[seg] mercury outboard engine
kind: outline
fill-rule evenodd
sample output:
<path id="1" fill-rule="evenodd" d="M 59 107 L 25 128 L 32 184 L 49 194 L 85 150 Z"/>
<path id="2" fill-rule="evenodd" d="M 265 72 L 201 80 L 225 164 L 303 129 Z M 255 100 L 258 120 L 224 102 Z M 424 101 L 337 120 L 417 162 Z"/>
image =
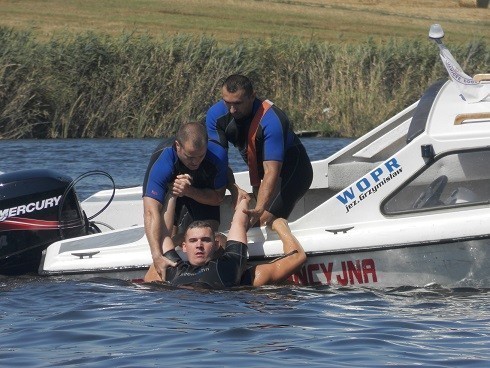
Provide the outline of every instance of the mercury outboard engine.
<path id="1" fill-rule="evenodd" d="M 87 235 L 89 227 L 86 217 L 82 210 L 70 177 L 48 170 L 24 170 L 0 175 L 0 275 L 17 275 L 32 272 L 37 272 L 43 251 L 53 242 L 63 239 Z"/>

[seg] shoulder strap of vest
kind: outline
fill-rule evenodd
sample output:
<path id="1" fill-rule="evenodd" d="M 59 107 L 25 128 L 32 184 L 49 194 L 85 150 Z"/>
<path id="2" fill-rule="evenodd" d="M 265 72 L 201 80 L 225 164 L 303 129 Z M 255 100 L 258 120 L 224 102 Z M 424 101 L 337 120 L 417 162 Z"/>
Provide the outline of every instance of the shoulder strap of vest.
<path id="1" fill-rule="evenodd" d="M 274 104 L 268 100 L 264 100 L 254 116 L 252 120 L 248 135 L 247 156 L 249 171 L 250 182 L 252 186 L 257 187 L 260 185 L 260 180 L 258 170 L 257 154 L 256 145 L 256 136 L 258 129 L 260 123 L 263 117 L 270 107 Z"/>

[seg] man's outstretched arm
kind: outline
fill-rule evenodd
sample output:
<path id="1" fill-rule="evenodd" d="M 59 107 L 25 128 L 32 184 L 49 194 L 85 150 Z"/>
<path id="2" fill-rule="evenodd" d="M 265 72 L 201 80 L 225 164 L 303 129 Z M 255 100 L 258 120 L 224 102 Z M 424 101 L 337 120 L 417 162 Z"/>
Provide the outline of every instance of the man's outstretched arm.
<path id="1" fill-rule="evenodd" d="M 279 218 L 273 221 L 272 228 L 276 232 L 283 243 L 283 248 L 285 256 L 270 263 L 260 264 L 255 267 L 254 274 L 252 281 L 252 286 L 260 286 L 278 283 L 286 280 L 306 262 L 306 255 L 301 245 L 295 236 L 291 232 L 288 223 L 285 219 Z"/>
<path id="2" fill-rule="evenodd" d="M 228 240 L 238 241 L 242 243 L 247 244 L 247 232 L 249 221 L 249 217 L 246 212 L 250 199 L 245 197 L 242 197 L 237 204 L 233 217 L 230 229 L 228 235 Z"/>

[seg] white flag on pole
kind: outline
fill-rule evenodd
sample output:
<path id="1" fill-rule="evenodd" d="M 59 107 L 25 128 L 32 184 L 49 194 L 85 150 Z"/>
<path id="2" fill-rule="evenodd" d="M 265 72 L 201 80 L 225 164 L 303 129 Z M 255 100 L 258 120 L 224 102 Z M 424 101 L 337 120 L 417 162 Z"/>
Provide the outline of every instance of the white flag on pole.
<path id="1" fill-rule="evenodd" d="M 436 42 L 440 50 L 440 56 L 443 63 L 448 72 L 450 77 L 457 85 L 464 99 L 469 103 L 475 103 L 481 101 L 490 95 L 490 89 L 488 85 L 478 83 L 471 77 L 464 73 L 464 72 L 460 66 L 453 57 L 449 50 L 440 42 Z"/>

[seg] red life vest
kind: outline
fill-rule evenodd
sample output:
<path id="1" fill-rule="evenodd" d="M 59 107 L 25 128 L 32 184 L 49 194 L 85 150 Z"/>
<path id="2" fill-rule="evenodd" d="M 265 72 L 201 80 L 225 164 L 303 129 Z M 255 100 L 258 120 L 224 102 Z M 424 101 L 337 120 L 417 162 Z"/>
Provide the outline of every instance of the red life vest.
<path id="1" fill-rule="evenodd" d="M 259 177 L 257 157 L 256 142 L 256 136 L 260 122 L 267 111 L 274 103 L 268 100 L 264 100 L 254 116 L 251 123 L 248 135 L 247 158 L 248 163 L 249 171 L 250 182 L 253 187 L 258 187 L 261 181 Z"/>

